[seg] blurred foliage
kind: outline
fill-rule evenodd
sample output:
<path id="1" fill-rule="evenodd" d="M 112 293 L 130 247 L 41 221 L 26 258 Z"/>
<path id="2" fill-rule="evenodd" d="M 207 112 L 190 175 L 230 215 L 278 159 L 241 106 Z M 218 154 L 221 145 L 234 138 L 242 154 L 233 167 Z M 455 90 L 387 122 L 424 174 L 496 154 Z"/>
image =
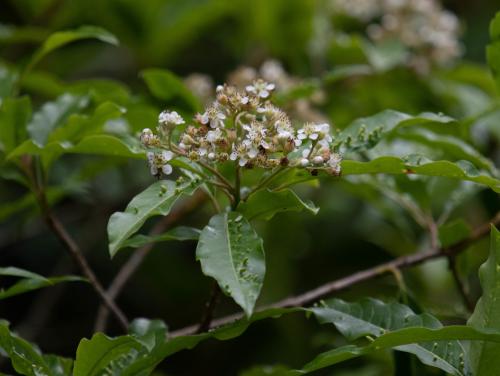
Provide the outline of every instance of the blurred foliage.
<path id="1" fill-rule="evenodd" d="M 37 181 L 44 184 L 47 201 L 79 244 L 105 287 L 134 253 L 133 242 L 146 242 L 145 235 L 156 224 L 157 216 L 134 224 L 132 234 L 141 229 L 111 261 L 109 256 L 106 226 L 112 214 L 124 211 L 131 199 L 153 184 L 138 135 L 143 128 L 156 128 L 159 114 L 164 108 L 174 109 L 187 119 L 202 108 L 203 100 L 190 90 L 184 78 L 194 72 L 207 74 L 217 83 L 225 82 L 242 65 L 257 69 L 270 58 L 281 62 L 294 85 L 276 93 L 276 101 L 300 121 L 324 119 L 351 142 L 343 152 L 345 177 L 338 179 L 288 173 L 274 179 L 274 188 L 300 181 L 293 191 L 282 190 L 283 197 L 269 197 L 265 190 L 253 208 L 242 208 L 265 243 L 266 272 L 257 306 L 268 304 L 388 260 L 428 249 L 436 241 L 445 246 L 456 243 L 499 210 L 497 169 L 500 162 L 499 39 L 498 13 L 489 38 L 488 24 L 500 6 L 497 1 L 446 1 L 444 5 L 458 14 L 463 24 L 464 57 L 445 67 L 434 67 L 425 75 L 405 65 L 401 45 L 372 45 L 359 33 L 332 36 L 322 31 L 332 20 L 325 0 L 110 0 L 106 1 L 6 0 L 0 3 L 0 223 L 0 266 L 1 284 L 0 316 L 12 323 L 0 322 L 0 354 L 16 358 L 17 365 L 0 358 L 0 371 L 10 374 L 36 364 L 43 374 L 66 375 L 75 357 L 81 375 L 89 374 L 76 348 L 97 352 L 121 342 L 139 364 L 146 357 L 173 354 L 157 368 L 154 375 L 279 375 L 291 369 L 300 369 L 320 352 L 336 347 L 348 355 L 366 354 L 316 374 L 361 375 L 403 374 L 410 367 L 418 375 L 439 375 L 443 372 L 387 350 L 373 353 L 368 343 L 347 344 L 342 328 L 321 326 L 299 314 L 286 314 L 278 320 L 258 320 L 278 313 L 266 312 L 247 328 L 231 328 L 198 338 L 199 346 L 189 351 L 178 351 L 195 345 L 185 339 L 163 344 L 164 325 L 152 320 L 117 340 L 92 332 L 99 300 L 87 283 L 63 283 L 79 272 L 53 234 L 47 230 L 28 177 L 21 168 L 28 157 L 35 161 Z M 213 282 L 201 273 L 195 254 L 197 231 L 207 224 L 212 212 L 208 202 L 179 222 L 188 232 L 159 236 L 150 253 L 116 301 L 129 317 L 161 318 L 171 331 L 198 322 Z M 390 274 L 335 294 L 351 302 L 367 296 L 410 305 L 412 314 L 431 313 L 435 322 L 464 325 L 470 314 L 462 301 L 446 260 L 436 260 L 403 271 L 400 279 Z M 488 241 L 479 241 L 457 257 L 456 266 L 472 301 L 482 296 L 477 270 L 488 255 Z M 231 299 L 222 298 L 215 316 L 230 314 L 240 309 Z M 495 336 L 477 324 L 455 338 Z M 108 335 L 123 334 L 117 323 L 110 319 Z M 5 273 L 11 264 L 36 274 Z M 242 184 L 251 186 L 261 177 L 250 175 Z M 24 349 L 26 357 L 17 359 L 12 349 Z M 253 213 L 258 203 L 270 213 Z M 424 338 L 429 333 L 417 329 L 414 335 Z M 473 351 L 490 351 L 494 344 Z M 37 342 L 43 353 L 26 341 Z M 415 174 L 400 173 L 409 167 Z M 59 353 L 63 358 L 42 354 Z M 19 294 L 51 285 L 57 286 Z"/>

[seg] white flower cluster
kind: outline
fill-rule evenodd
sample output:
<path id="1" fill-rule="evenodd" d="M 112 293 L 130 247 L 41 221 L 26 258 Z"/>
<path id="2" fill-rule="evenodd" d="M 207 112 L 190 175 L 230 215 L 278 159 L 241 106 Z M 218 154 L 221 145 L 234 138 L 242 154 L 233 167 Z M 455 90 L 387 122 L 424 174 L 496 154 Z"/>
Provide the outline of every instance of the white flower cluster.
<path id="1" fill-rule="evenodd" d="M 340 155 L 332 151 L 333 139 L 330 133 L 330 126 L 326 124 L 307 123 L 299 129 L 294 128 L 287 114 L 271 103 L 270 99 L 275 85 L 259 79 L 245 87 L 245 91 L 238 91 L 234 86 L 222 85 L 216 88 L 216 100 L 202 113 L 196 115 L 192 124 L 183 127 L 184 121 L 178 113 L 165 111 L 160 114 L 157 135 L 149 129 L 142 130 L 141 141 L 144 146 L 155 150 L 147 153 L 152 175 L 169 174 L 173 170 L 168 161 L 176 157 L 188 157 L 191 161 L 206 163 L 211 165 L 228 161 L 233 161 L 241 167 L 249 168 L 256 167 L 269 169 L 281 166 L 306 168 L 312 171 L 320 169 L 335 175 L 340 174 Z M 181 126 L 185 129 L 176 138 L 174 129 Z"/>
<path id="2" fill-rule="evenodd" d="M 398 39 L 413 52 L 413 56 L 410 62 L 418 67 L 426 69 L 426 60 L 441 64 L 445 64 L 462 54 L 462 47 L 458 39 L 460 31 L 459 22 L 456 16 L 443 8 L 438 0 L 334 0 L 335 11 L 344 13 L 363 22 L 373 22 L 367 26 L 367 34 L 372 40 L 377 41 L 388 39 Z"/>

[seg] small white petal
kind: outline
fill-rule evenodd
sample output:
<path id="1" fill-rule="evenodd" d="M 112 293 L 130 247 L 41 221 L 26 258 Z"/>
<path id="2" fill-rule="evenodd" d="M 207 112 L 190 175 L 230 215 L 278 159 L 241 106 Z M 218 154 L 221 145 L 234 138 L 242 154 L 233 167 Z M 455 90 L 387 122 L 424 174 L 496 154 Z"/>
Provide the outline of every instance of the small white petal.
<path id="1" fill-rule="evenodd" d="M 322 156 L 315 156 L 313 159 L 313 163 L 317 164 L 321 164 L 325 161 L 324 160 Z"/>
<path id="2" fill-rule="evenodd" d="M 248 156 L 253 159 L 254 158 L 258 155 L 258 150 L 255 148 L 251 148 L 248 152 Z"/>
<path id="3" fill-rule="evenodd" d="M 173 169 L 171 165 L 167 164 L 164 164 L 162 168 L 162 172 L 166 175 L 168 175 L 172 173 Z"/>
<path id="4" fill-rule="evenodd" d="M 318 135 L 317 133 L 313 133 L 308 137 L 312 140 L 314 140 L 318 139 Z"/>
<path id="5" fill-rule="evenodd" d="M 305 166 L 309 165 L 309 160 L 305 158 L 303 158 L 304 159 L 301 159 L 300 163 L 303 167 L 307 167 Z"/>
<path id="6" fill-rule="evenodd" d="M 170 151 L 163 151 L 162 154 L 162 156 L 165 161 L 169 161 L 174 157 L 174 153 Z"/>

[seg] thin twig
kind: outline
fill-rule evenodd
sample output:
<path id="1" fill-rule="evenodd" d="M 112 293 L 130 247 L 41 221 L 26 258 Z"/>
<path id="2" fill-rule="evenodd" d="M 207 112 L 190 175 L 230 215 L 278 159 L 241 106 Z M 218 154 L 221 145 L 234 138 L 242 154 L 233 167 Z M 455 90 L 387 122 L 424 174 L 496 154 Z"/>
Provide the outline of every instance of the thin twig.
<path id="1" fill-rule="evenodd" d="M 136 250 L 129 259 L 122 267 L 109 286 L 106 292 L 111 299 L 116 299 L 128 281 L 142 263 L 144 259 L 152 249 L 155 244 L 151 243 Z M 148 235 L 152 236 L 161 234 L 174 224 L 193 211 L 208 199 L 205 192 L 198 190 L 193 196 L 182 203 L 182 205 L 175 209 L 167 216 L 157 222 Z M 105 305 L 101 305 L 98 311 L 94 327 L 95 331 L 105 331 L 110 310 Z"/>
<path id="2" fill-rule="evenodd" d="M 454 280 L 458 291 L 462 299 L 465 306 L 469 312 L 473 312 L 474 308 L 474 304 L 468 295 L 464 284 L 459 275 L 456 265 L 456 255 L 449 255 L 448 258 L 448 264 Z"/>
<path id="3" fill-rule="evenodd" d="M 196 332 L 197 333 L 202 333 L 206 331 L 210 328 L 211 321 L 212 321 L 215 309 L 220 299 L 221 293 L 222 292 L 217 282 L 214 281 L 209 301 L 207 302 L 204 313 L 203 313 L 201 321 Z"/>
<path id="4" fill-rule="evenodd" d="M 500 225 L 500 212 L 490 221 L 480 226 L 467 238 L 448 247 L 402 256 L 390 261 L 352 274 L 337 280 L 329 282 L 314 289 L 299 295 L 290 297 L 267 306 L 262 307 L 257 311 L 263 311 L 270 308 L 281 308 L 307 306 L 328 295 L 351 287 L 359 283 L 381 276 L 390 272 L 395 269 L 402 269 L 417 265 L 433 259 L 444 257 L 455 256 L 467 249 L 470 245 L 486 236 L 490 233 L 490 224 L 496 226 Z M 241 313 L 232 314 L 212 321 L 210 328 L 218 327 L 230 323 L 243 317 Z M 198 325 L 193 325 L 171 332 L 169 336 L 172 338 L 184 335 L 189 335 L 196 332 Z"/>
<path id="5" fill-rule="evenodd" d="M 21 165 L 25 172 L 31 183 L 32 189 L 41 211 L 42 216 L 48 226 L 65 247 L 81 270 L 104 304 L 113 314 L 117 319 L 124 330 L 128 330 L 128 321 L 125 315 L 110 297 L 106 293 L 102 285 L 88 263 L 82 251 L 76 242 L 52 211 L 47 199 L 43 185 L 38 180 L 37 175 L 33 171 L 33 160 L 30 158 L 22 158 Z"/>

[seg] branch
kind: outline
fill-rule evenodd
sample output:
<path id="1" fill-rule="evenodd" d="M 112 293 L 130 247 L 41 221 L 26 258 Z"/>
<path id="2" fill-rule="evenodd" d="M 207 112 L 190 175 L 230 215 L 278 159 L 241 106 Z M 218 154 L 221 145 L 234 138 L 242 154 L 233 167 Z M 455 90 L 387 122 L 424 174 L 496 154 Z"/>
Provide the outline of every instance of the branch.
<path id="1" fill-rule="evenodd" d="M 206 305 L 201 321 L 195 333 L 202 333 L 206 331 L 210 328 L 211 320 L 212 322 L 214 312 L 217 305 L 220 299 L 221 293 L 222 292 L 217 282 L 215 281 L 212 289 L 210 298 Z"/>
<path id="2" fill-rule="evenodd" d="M 106 293 L 100 282 L 88 263 L 82 251 L 76 242 L 52 211 L 47 199 L 44 188 L 43 183 L 38 183 L 37 176 L 33 171 L 33 163 L 31 158 L 25 157 L 21 159 L 21 165 L 31 183 L 31 187 L 40 208 L 41 214 L 49 228 L 56 236 L 65 247 L 81 270 L 104 304 L 115 316 L 124 330 L 128 331 L 128 321 L 125 315 L 114 302 Z"/>
<path id="3" fill-rule="evenodd" d="M 299 307 L 308 305 L 328 295 L 348 288 L 361 282 L 375 278 L 391 272 L 396 269 L 402 269 L 417 265 L 436 258 L 455 256 L 467 249 L 470 245 L 486 236 L 490 233 L 490 224 L 496 226 L 500 225 L 500 211 L 491 221 L 480 226 L 467 238 L 448 247 L 413 254 L 399 257 L 391 261 L 354 273 L 350 275 L 323 285 L 299 295 L 290 297 L 272 304 L 260 308 L 259 311 L 263 311 L 270 308 L 276 308 Z M 212 321 L 210 328 L 213 328 L 230 323 L 243 317 L 241 313 L 232 314 Z M 171 338 L 195 333 L 199 325 L 192 325 L 169 333 Z"/>
<path id="4" fill-rule="evenodd" d="M 68 251 L 80 268 L 83 274 L 88 280 L 101 299 L 103 303 L 114 315 L 118 320 L 123 329 L 128 330 L 128 321 L 124 313 L 119 308 L 110 296 L 106 292 L 88 263 L 85 257 L 76 242 L 66 230 L 63 225 L 53 213 L 47 203 L 46 197 L 43 191 L 39 190 L 39 201 L 43 216 L 48 226 L 58 238 Z"/>
<path id="5" fill-rule="evenodd" d="M 106 293 L 112 300 L 116 299 L 128 281 L 142 263 L 144 259 L 152 249 L 154 244 L 150 243 L 136 250 L 129 259 L 122 267 L 109 286 Z M 167 229 L 197 208 L 208 199 L 205 192 L 198 190 L 193 196 L 184 202 L 182 206 L 172 212 L 156 223 L 149 233 L 150 236 L 158 235 L 167 230 Z M 105 331 L 109 314 L 109 307 L 101 303 L 98 311 L 94 327 L 95 331 Z"/>

